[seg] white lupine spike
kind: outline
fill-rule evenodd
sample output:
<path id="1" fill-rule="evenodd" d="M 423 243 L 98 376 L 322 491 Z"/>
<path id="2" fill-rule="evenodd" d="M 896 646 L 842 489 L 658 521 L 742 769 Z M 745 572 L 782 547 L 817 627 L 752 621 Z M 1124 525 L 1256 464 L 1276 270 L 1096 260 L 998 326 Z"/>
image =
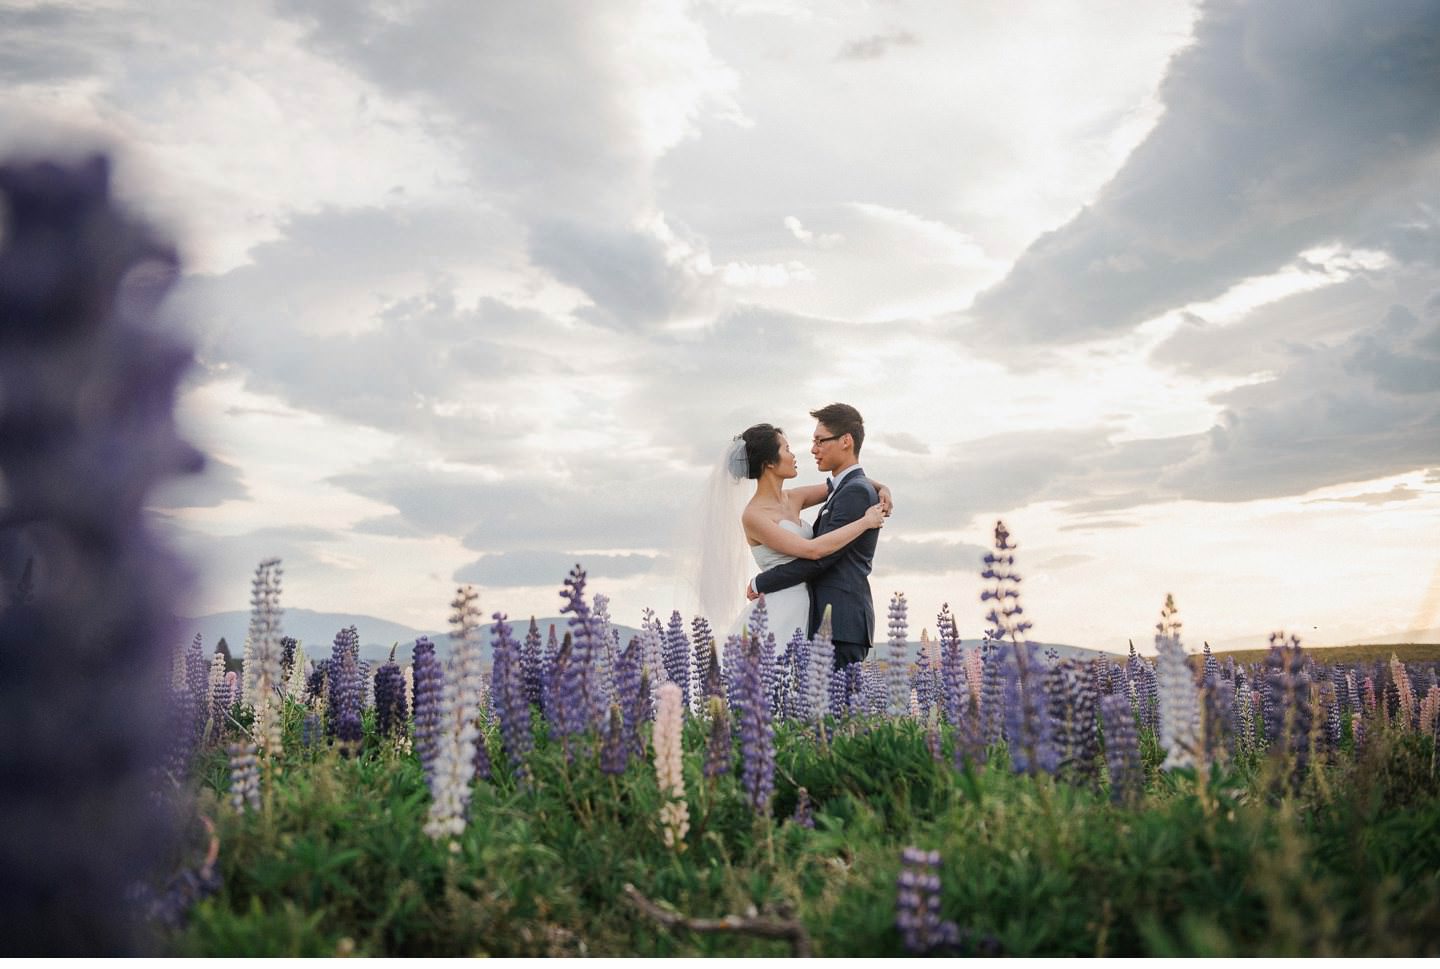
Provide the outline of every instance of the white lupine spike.
<path id="1" fill-rule="evenodd" d="M 1168 596 L 1155 639 L 1157 652 L 1155 669 L 1158 687 L 1160 724 L 1159 741 L 1166 754 L 1162 769 L 1196 766 L 1200 745 L 1200 709 L 1198 691 L 1181 643 L 1173 599 Z"/>

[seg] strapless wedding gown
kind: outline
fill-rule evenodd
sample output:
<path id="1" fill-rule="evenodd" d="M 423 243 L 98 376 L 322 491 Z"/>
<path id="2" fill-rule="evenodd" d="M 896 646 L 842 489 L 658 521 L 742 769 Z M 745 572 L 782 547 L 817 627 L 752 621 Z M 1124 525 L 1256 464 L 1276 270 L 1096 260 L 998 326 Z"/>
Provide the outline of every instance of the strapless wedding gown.
<path id="1" fill-rule="evenodd" d="M 775 637 L 777 647 L 782 650 L 798 628 L 802 637 L 807 637 L 810 612 L 810 597 L 808 585 L 801 583 L 764 596 L 767 615 L 767 628 Z M 786 555 L 763 545 L 751 546 L 752 553 L 759 570 L 763 572 L 771 568 L 794 560 L 794 556 Z M 782 519 L 778 525 L 808 541 L 813 535 L 812 525 L 804 521 L 797 523 Z M 757 601 L 748 603 L 731 626 L 730 634 L 738 634 L 747 627 Z"/>

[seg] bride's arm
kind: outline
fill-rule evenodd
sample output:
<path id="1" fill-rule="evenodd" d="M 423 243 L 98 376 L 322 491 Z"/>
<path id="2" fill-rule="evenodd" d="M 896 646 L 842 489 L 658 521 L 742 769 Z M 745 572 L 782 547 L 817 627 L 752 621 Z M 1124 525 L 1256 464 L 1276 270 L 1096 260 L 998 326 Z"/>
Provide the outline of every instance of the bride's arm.
<path id="1" fill-rule="evenodd" d="M 884 513 L 881 503 L 870 507 L 863 517 L 823 535 L 810 539 L 804 539 L 768 519 L 757 509 L 746 509 L 741 519 L 747 536 L 780 553 L 803 559 L 815 560 L 841 549 L 869 529 L 883 527 Z"/>

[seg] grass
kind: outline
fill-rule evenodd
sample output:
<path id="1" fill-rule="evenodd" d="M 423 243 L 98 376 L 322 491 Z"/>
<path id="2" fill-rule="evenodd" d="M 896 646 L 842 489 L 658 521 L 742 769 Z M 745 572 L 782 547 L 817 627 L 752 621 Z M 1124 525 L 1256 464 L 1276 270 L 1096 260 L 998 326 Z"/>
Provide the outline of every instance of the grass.
<path id="1" fill-rule="evenodd" d="M 299 751 L 283 758 L 266 781 L 263 810 L 239 815 L 222 802 L 223 762 L 213 753 L 200 763 L 201 811 L 219 822 L 224 888 L 194 909 L 188 926 L 169 940 L 172 953 L 187 955 L 649 955 L 784 956 L 785 941 L 667 930 L 641 914 L 622 896 L 625 883 L 691 917 L 754 913 L 761 917 L 800 919 L 821 956 L 903 954 L 893 915 L 901 850 L 909 844 L 942 852 L 942 912 L 965 932 L 967 950 L 1022 955 L 1440 955 L 1440 796 L 1432 745 L 1415 736 L 1379 732 L 1359 757 L 1347 751 L 1313 770 L 1297 791 L 1275 783 L 1284 765 L 1262 760 L 1195 773 L 1156 774 L 1140 808 L 1112 806 L 1101 780 L 1080 787 L 1010 773 L 1001 747 L 987 766 L 961 772 L 932 758 L 922 729 L 912 721 L 849 722 L 822 746 L 804 726 L 784 723 L 777 734 L 777 779 L 771 814 L 756 818 L 731 775 L 707 783 L 701 774 L 703 732 L 692 723 L 686 731 L 686 781 L 692 826 L 683 852 L 665 849 L 658 833 L 659 796 L 650 764 L 636 763 L 619 779 L 601 774 L 590 757 L 569 761 L 543 738 L 531 762 L 537 783 L 523 791 L 507 776 L 475 785 L 469 827 L 453 848 L 421 833 L 429 799 L 416 759 L 369 736 L 365 755 L 349 761 L 328 750 Z M 816 805 L 813 831 L 787 820 L 803 785 Z M 1159 749 L 1148 743 L 1152 770 Z"/>

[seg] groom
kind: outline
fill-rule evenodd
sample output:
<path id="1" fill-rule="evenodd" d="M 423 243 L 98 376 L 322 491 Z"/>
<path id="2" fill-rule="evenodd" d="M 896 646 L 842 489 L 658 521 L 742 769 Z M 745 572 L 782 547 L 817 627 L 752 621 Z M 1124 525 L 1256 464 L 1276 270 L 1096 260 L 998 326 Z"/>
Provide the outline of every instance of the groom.
<path id="1" fill-rule="evenodd" d="M 755 577 L 746 593 L 750 600 L 804 582 L 809 583 L 811 604 L 808 633 L 813 639 L 826 608 L 830 606 L 836 670 L 863 660 L 872 645 L 874 610 L 868 578 L 880 530 L 871 528 L 842 549 L 816 560 L 800 559 L 774 567 Z M 817 421 L 811 451 L 820 470 L 832 473 L 826 484 L 830 492 L 817 517 L 814 532 L 817 537 L 862 517 L 880 498 L 857 461 L 864 438 L 863 418 L 854 407 L 838 402 L 810 412 Z"/>

